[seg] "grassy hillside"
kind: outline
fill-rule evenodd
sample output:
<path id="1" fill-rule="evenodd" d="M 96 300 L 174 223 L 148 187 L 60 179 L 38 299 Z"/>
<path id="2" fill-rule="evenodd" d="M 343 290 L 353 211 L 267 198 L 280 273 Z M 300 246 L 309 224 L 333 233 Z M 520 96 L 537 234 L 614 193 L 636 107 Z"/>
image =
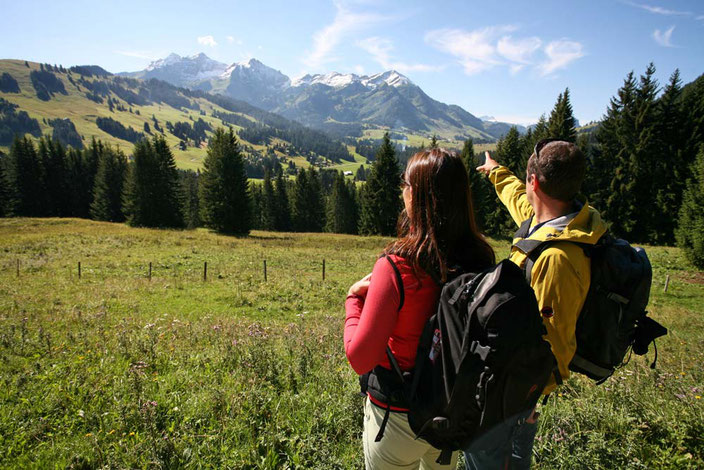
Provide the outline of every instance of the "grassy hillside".
<path id="1" fill-rule="evenodd" d="M 153 102 L 146 104 L 130 103 L 110 90 L 104 97 L 102 104 L 94 101 L 85 96 L 91 91 L 78 81 L 84 78 L 89 84 L 102 82 L 107 86 L 115 84 L 139 96 L 140 89 L 114 76 L 100 77 L 81 76 L 78 72 L 63 73 L 52 72 L 62 84 L 67 94 L 54 93 L 48 101 L 40 100 L 30 78 L 30 72 L 42 70 L 40 64 L 18 60 L 0 60 L 0 75 L 7 73 L 17 82 L 20 92 L 16 93 L 0 91 L 0 97 L 17 106 L 19 111 L 26 111 L 30 118 L 37 119 L 42 134 L 51 134 L 53 129 L 49 120 L 70 118 L 85 145 L 93 137 L 121 148 L 129 154 L 133 147 L 132 143 L 101 130 L 96 124 L 97 118 L 111 118 L 142 133 L 146 122 L 155 133 L 153 116 L 165 131 L 165 136 L 174 153 L 177 164 L 181 169 L 200 169 L 206 153 L 206 142 L 197 147 L 190 143 L 184 151 L 179 148 L 180 139 L 164 128 L 167 122 L 192 122 L 202 119 L 214 129 L 224 124 L 213 113 L 234 113 L 213 101 L 197 95 L 187 96 L 182 90 L 176 93 L 180 98 L 188 100 L 194 109 L 172 106 L 165 102 Z M 406 132 L 403 139 L 395 138 L 396 144 L 416 146 L 429 143 L 433 134 L 438 134 L 441 146 L 460 149 L 463 143 L 452 129 L 437 129 L 423 134 Z M 347 145 L 354 161 L 327 162 L 322 157 L 321 162 L 324 166 L 345 171 L 354 171 L 367 160 L 360 155 L 353 154 L 353 146 Z M 309 167 L 310 163 L 303 154 L 288 154 L 276 149 L 275 154 L 281 159 L 291 159 L 298 167 Z M 382 139 L 384 132 L 394 130 L 367 125 L 360 138 Z M 267 152 L 267 146 L 240 139 L 247 152 L 255 151 L 264 156 Z M 256 117 L 245 112 L 233 112 L 250 123 L 261 123 Z M 272 147 L 279 143 L 287 147 L 291 143 L 275 137 L 270 143 Z M 119 104 L 111 111 L 107 102 L 108 97 Z M 9 152 L 9 145 L 0 144 L 0 151 Z M 238 125 L 232 125 L 237 132 L 243 129 Z M 145 82 L 135 81 L 139 85 Z M 209 137 L 213 132 L 207 131 Z"/>
<path id="2" fill-rule="evenodd" d="M 357 393 L 357 378 L 346 362 L 342 346 L 343 304 L 348 286 L 369 271 L 388 238 L 257 232 L 246 238 L 225 237 L 204 231 L 172 231 L 129 228 L 123 225 L 71 219 L 0 219 L 0 440 L 1 468 L 181 468 L 362 468 L 362 400 Z M 655 269 L 650 314 L 671 330 L 658 344 L 658 367 L 648 368 L 654 356 L 636 357 L 601 387 L 579 377 L 574 377 L 543 407 L 536 447 L 536 468 L 673 468 L 704 468 L 704 347 L 703 336 L 704 274 L 689 268 L 677 248 L 647 247 Z M 507 244 L 493 243 L 500 257 L 507 252 Z M 665 275 L 670 274 L 669 291 L 663 294 Z M 208 279 L 203 282 L 203 262 L 208 262 Z M 326 280 L 322 280 L 322 259 L 326 260 Z M 263 262 L 266 258 L 268 280 L 264 283 Z M 149 262 L 153 267 L 151 281 L 147 278 Z"/>
<path id="3" fill-rule="evenodd" d="M 171 93 L 189 106 L 174 106 L 156 99 L 149 99 L 147 104 L 131 103 L 117 95 L 112 89 L 102 97 L 103 103 L 98 103 L 85 96 L 91 91 L 78 80 L 84 79 L 90 84 L 101 82 L 106 88 L 115 85 L 124 89 L 138 97 L 144 94 L 142 87 L 145 83 L 137 80 L 129 81 L 116 76 L 98 77 L 82 76 L 75 71 L 67 73 L 52 72 L 62 84 L 67 94 L 54 93 L 48 101 L 40 100 L 30 78 L 31 71 L 40 71 L 41 64 L 16 60 L 0 60 L 0 75 L 7 73 L 16 81 L 20 89 L 20 93 L 0 92 L 0 97 L 18 106 L 18 111 L 24 111 L 39 122 L 42 134 L 52 134 L 50 120 L 69 118 L 86 144 L 93 137 L 121 148 L 128 154 L 134 145 L 130 142 L 116 137 L 100 129 L 95 122 L 99 118 L 111 118 L 142 133 L 146 122 L 155 133 L 153 117 L 157 119 L 174 153 L 178 167 L 186 169 L 200 169 L 207 150 L 205 142 L 196 148 L 191 141 L 184 151 L 179 148 L 180 139 L 166 129 L 166 122 L 185 122 L 190 123 L 202 119 L 213 129 L 224 125 L 220 118 L 213 117 L 213 113 L 222 113 L 238 115 L 250 124 L 262 124 L 256 117 L 242 112 L 232 111 L 201 95 L 191 95 L 168 85 Z M 311 165 L 301 153 L 285 154 L 278 150 L 274 153 L 281 159 L 293 159 L 297 166 L 307 167 Z M 246 153 L 258 152 L 266 156 L 266 145 L 253 143 L 240 139 Z M 278 144 L 291 145 L 288 141 L 275 138 L 270 141 L 271 146 Z M 108 97 L 118 103 L 111 112 L 107 101 Z M 241 126 L 233 123 L 234 131 L 241 131 Z M 7 152 L 10 147 L 0 145 L 0 150 Z M 207 136 L 212 135 L 212 131 L 207 131 Z M 350 164 L 342 160 L 341 165 Z"/>

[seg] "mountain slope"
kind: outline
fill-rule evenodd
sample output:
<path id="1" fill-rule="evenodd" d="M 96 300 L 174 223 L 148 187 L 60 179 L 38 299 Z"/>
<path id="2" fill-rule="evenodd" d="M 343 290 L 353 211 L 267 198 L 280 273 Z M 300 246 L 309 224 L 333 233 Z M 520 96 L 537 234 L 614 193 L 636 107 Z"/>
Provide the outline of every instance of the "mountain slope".
<path id="1" fill-rule="evenodd" d="M 317 131 L 309 129 L 296 122 L 233 99 L 200 91 L 180 88 L 156 79 L 144 80 L 112 75 L 95 66 L 65 69 L 17 60 L 0 60 L 0 136 L 9 136 L 0 146 L 0 150 L 7 152 L 13 133 L 18 132 L 34 136 L 56 133 L 64 142 L 66 134 L 76 145 L 89 142 L 92 136 L 131 153 L 134 140 L 158 132 L 163 133 L 174 152 L 178 165 L 183 168 L 199 168 L 206 153 L 206 140 L 218 126 L 232 125 L 239 135 L 256 132 L 257 142 L 241 139 L 246 156 L 254 161 L 275 156 L 280 160 L 290 160 L 298 165 L 308 166 L 308 161 L 328 157 L 336 161 L 353 159 L 344 145 Z"/>

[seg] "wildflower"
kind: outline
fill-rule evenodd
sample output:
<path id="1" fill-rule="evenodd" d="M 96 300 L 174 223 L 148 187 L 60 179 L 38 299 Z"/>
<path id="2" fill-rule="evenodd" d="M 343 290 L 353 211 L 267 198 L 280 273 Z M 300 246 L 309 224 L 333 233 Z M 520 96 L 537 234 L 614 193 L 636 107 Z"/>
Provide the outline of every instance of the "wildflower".
<path id="1" fill-rule="evenodd" d="M 79 414 L 77 415 L 83 418 L 85 416 L 85 412 L 82 410 L 78 410 L 77 414 Z"/>
<path id="2" fill-rule="evenodd" d="M 92 435 L 92 433 L 88 432 L 90 433 L 85 434 L 85 437 L 91 437 Z"/>
<path id="3" fill-rule="evenodd" d="M 113 429 L 111 430 L 106 434 L 111 435 L 116 431 Z"/>
<path id="4" fill-rule="evenodd" d="M 700 395 L 696 395 L 695 398 L 695 399 L 699 399 L 697 400 L 701 399 L 701 396 Z"/>
<path id="5" fill-rule="evenodd" d="M 133 432 L 131 432 L 130 431 L 129 436 L 133 436 L 136 434 Z"/>

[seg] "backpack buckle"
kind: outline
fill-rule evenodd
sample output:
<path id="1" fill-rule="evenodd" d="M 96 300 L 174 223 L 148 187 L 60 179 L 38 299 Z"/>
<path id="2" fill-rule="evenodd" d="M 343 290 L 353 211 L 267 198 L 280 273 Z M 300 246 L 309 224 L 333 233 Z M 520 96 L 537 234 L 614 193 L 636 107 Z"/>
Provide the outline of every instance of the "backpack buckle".
<path id="1" fill-rule="evenodd" d="M 432 423 L 432 427 L 437 430 L 446 430 L 450 428 L 450 421 L 449 419 L 445 417 L 438 416 L 433 418 Z"/>

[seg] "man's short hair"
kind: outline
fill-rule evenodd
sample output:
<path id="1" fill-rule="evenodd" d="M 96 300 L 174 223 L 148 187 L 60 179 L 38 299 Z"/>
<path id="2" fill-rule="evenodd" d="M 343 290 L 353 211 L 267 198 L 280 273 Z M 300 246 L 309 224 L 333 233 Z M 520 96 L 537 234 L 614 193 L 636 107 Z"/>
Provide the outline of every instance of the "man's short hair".
<path id="1" fill-rule="evenodd" d="M 575 144 L 564 141 L 555 141 L 548 143 L 538 151 L 538 157 L 533 153 L 527 162 L 527 175 L 535 174 L 538 179 L 540 188 L 544 193 L 554 199 L 565 201 L 572 201 L 580 191 L 586 170 L 586 160 L 584 154 Z"/>

